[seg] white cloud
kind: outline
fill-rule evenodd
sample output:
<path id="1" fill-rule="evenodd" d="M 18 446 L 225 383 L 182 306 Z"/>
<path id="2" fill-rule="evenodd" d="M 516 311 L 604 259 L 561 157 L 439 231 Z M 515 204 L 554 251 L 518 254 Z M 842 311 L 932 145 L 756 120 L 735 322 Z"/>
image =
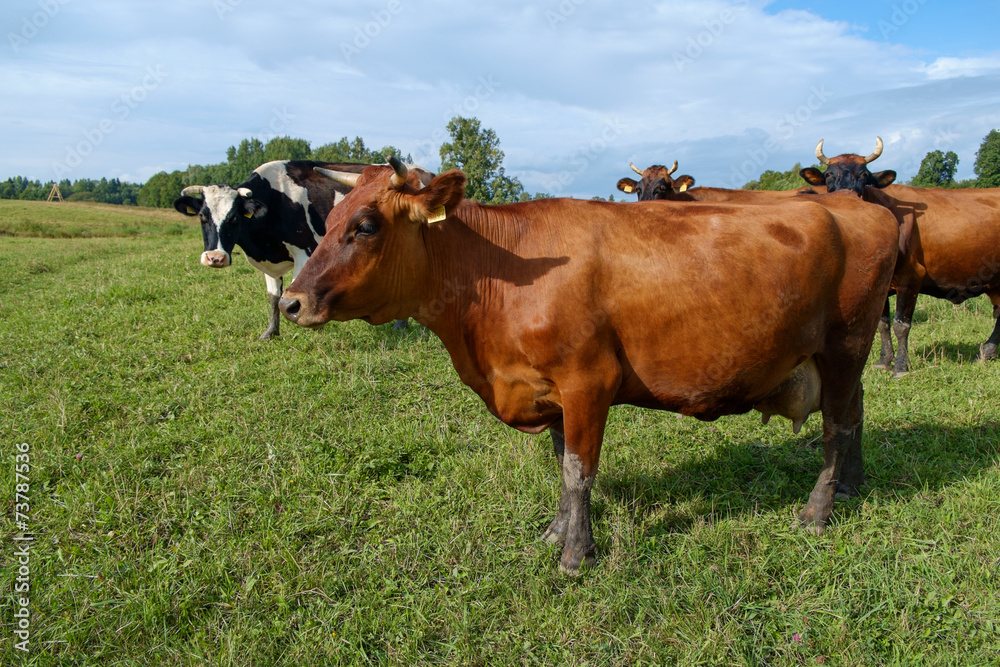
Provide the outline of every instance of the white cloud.
<path id="1" fill-rule="evenodd" d="M 376 148 L 391 143 L 435 168 L 446 122 L 453 115 L 475 116 L 499 134 L 508 172 L 521 177 L 529 191 L 554 190 L 581 197 L 611 194 L 629 162 L 668 163 L 676 158 L 699 183 L 730 186 L 744 170 L 787 169 L 796 161 L 810 162 L 815 141 L 824 137 L 831 150 L 869 151 L 877 133 L 887 139 L 886 168 L 919 162 L 943 131 L 971 174 L 972 153 L 1000 114 L 1000 55 L 945 56 L 928 63 L 906 49 L 802 10 L 765 14 L 760 2 L 632 3 L 613 9 L 592 1 L 552 0 L 529 7 L 514 2 L 474 3 L 452 0 L 414 4 L 404 0 L 351 4 L 313 1 L 275 6 L 251 0 L 219 0 L 233 9 L 220 15 L 210 1 L 123 4 L 100 1 L 69 4 L 17 52 L 0 50 L 0 143 L 0 178 L 20 174 L 47 181 L 54 167 L 106 117 L 117 124 L 69 177 L 125 174 L 143 180 L 155 166 L 221 162 L 226 148 L 251 135 L 289 134 L 319 144 L 357 135 Z M 142 83 L 148 67 L 161 67 L 167 76 L 120 120 L 110 106 Z M 12 26 L 36 4 L 22 1 L 6 4 L 2 12 Z"/>
<path id="2" fill-rule="evenodd" d="M 924 69 L 928 77 L 933 80 L 947 79 L 962 76 L 975 76 L 1000 71 L 1000 57 L 982 57 L 972 58 L 942 57 L 927 65 Z"/>

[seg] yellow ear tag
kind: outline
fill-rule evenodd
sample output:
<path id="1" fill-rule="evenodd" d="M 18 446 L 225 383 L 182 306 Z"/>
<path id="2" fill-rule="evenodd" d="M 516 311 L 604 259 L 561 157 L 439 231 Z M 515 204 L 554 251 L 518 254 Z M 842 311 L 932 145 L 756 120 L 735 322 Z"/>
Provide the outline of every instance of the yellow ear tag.
<path id="1" fill-rule="evenodd" d="M 623 191 L 627 193 L 632 193 L 634 189 L 632 186 L 628 185 L 624 185 L 623 187 Z"/>
<path id="2" fill-rule="evenodd" d="M 186 209 L 188 214 L 193 216 L 198 214 L 198 211 L 193 208 L 194 207 L 188 206 Z"/>
<path id="3" fill-rule="evenodd" d="M 684 192 L 686 191 L 688 187 L 688 183 L 685 181 L 679 189 L 679 192 Z"/>
<path id="4" fill-rule="evenodd" d="M 246 212 L 245 214 L 244 212 L 244 217 L 249 218 L 250 218 L 253 216 L 253 212 Z"/>
<path id="5" fill-rule="evenodd" d="M 446 210 L 444 206 L 440 206 L 430 214 L 427 220 L 428 223 L 431 224 L 439 222 L 445 220 L 447 216 Z"/>

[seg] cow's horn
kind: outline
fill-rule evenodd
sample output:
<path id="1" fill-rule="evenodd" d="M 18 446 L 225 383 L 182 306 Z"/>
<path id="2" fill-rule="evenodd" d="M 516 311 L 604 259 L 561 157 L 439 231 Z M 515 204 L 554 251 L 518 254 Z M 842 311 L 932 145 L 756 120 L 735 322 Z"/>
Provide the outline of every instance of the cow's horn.
<path id="1" fill-rule="evenodd" d="M 404 163 L 394 156 L 390 156 L 388 160 L 389 164 L 393 167 L 394 172 L 395 172 L 391 179 L 391 182 L 394 187 L 400 187 L 405 184 L 408 174 L 408 168 Z"/>
<path id="2" fill-rule="evenodd" d="M 181 196 L 185 196 L 200 195 L 203 193 L 203 185 L 191 185 L 182 189 Z"/>
<path id="3" fill-rule="evenodd" d="M 879 136 L 876 139 L 876 147 L 874 152 L 865 158 L 865 164 L 870 163 L 876 159 L 882 154 L 884 145 L 882 140 Z"/>
<path id="4" fill-rule="evenodd" d="M 242 187 L 237 189 L 238 194 L 246 198 L 252 198 L 253 194 L 249 188 Z"/>
<path id="5" fill-rule="evenodd" d="M 351 188 L 355 187 L 360 176 L 359 174 L 347 172 L 336 171 L 319 167 L 314 167 L 314 171 L 336 182 Z"/>
<path id="6" fill-rule="evenodd" d="M 630 161 L 629 165 L 630 167 L 633 171 L 641 176 L 643 175 L 643 171 L 639 169 Z"/>
<path id="7" fill-rule="evenodd" d="M 824 154 L 822 149 L 824 141 L 822 138 L 818 143 L 815 150 L 815 154 L 821 165 L 828 165 L 828 158 Z"/>
<path id="8" fill-rule="evenodd" d="M 670 175 L 676 171 L 678 167 L 678 163 L 676 159 L 673 163 L 673 164 L 671 169 L 667 171 L 667 175 L 669 176 Z"/>

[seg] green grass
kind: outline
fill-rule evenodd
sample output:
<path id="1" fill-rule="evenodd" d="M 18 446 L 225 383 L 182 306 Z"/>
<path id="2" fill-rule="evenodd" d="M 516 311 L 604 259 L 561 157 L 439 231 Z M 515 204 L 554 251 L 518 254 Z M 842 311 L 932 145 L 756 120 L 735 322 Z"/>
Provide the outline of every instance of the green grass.
<path id="1" fill-rule="evenodd" d="M 564 665 L 995 665 L 1000 647 L 1000 549 L 996 537 L 1000 512 L 1000 363 L 968 363 L 993 324 L 984 298 L 961 307 L 922 298 L 910 342 L 914 371 L 900 381 L 866 370 L 866 460 L 870 483 L 860 498 L 837 504 L 832 530 L 818 539 L 788 529 L 817 476 L 821 460 L 818 415 L 796 437 L 780 419 L 763 428 L 756 413 L 707 423 L 666 413 L 619 407 L 611 413 L 593 505 L 599 563 L 578 580 L 558 575 L 558 550 L 538 539 L 557 507 L 558 479 L 547 435 L 527 436 L 499 424 L 459 381 L 439 341 L 414 327 L 404 333 L 357 323 L 330 325 L 319 333 L 284 325 L 280 339 L 257 342 L 267 320 L 264 280 L 241 259 L 224 272 L 199 267 L 200 235 L 181 218 L 178 235 L 166 234 L 171 222 L 133 208 L 135 229 L 160 227 L 160 234 L 98 238 L 0 238 L 0 434 L 4 538 L 14 535 L 14 444 L 30 445 L 32 636 L 28 655 L 12 650 L 13 582 L 3 599 L 0 664 L 211 665 Z M 3 539 L 3 580 L 14 582 L 13 542 Z"/>
<path id="2" fill-rule="evenodd" d="M 166 234 L 179 235 L 194 226 L 189 219 L 179 215 L 172 209 L 141 208 L 97 203 L 0 200 L 0 238 L 7 236 L 45 238 L 117 237 Z"/>

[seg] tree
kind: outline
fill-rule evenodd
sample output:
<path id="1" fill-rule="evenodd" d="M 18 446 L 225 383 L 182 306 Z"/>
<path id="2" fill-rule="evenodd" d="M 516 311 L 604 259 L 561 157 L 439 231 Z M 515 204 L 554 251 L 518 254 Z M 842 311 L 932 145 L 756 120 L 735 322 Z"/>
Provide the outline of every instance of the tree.
<path id="1" fill-rule="evenodd" d="M 993 129 L 984 139 L 976 155 L 974 170 L 978 177 L 977 187 L 1000 187 L 1000 130 Z"/>
<path id="2" fill-rule="evenodd" d="M 800 163 L 796 163 L 789 171 L 783 172 L 778 172 L 771 170 L 764 171 L 758 180 L 750 181 L 741 187 L 745 190 L 777 190 L 781 191 L 790 190 L 807 187 L 807 185 L 799 173 L 802 168 Z M 823 171 L 825 168 L 818 165 L 814 165 L 814 167 Z"/>
<path id="3" fill-rule="evenodd" d="M 228 185 L 235 186 L 247 179 L 253 170 L 265 162 L 264 155 L 264 146 L 259 139 L 254 138 L 243 140 L 238 147 L 230 146 L 227 150 L 227 160 L 230 171 Z"/>
<path id="4" fill-rule="evenodd" d="M 276 160 L 300 160 L 309 159 L 312 152 L 308 141 L 301 139 L 285 136 L 271 139 L 264 147 L 264 162 Z"/>
<path id="5" fill-rule="evenodd" d="M 404 156 L 400 150 L 390 145 L 385 146 L 380 150 L 372 150 L 367 148 L 363 139 L 357 136 L 351 141 L 345 136 L 338 141 L 320 146 L 313 151 L 310 159 L 329 162 L 350 162 L 370 164 L 385 163 L 391 155 L 407 163 L 412 162 L 412 157 L 408 154 Z"/>
<path id="6" fill-rule="evenodd" d="M 182 172 L 176 171 L 170 173 L 160 172 L 151 177 L 138 193 L 138 205 L 143 206 L 168 208 L 172 206 L 173 202 L 180 194 L 181 190 L 185 187 L 182 178 Z"/>
<path id="7" fill-rule="evenodd" d="M 944 153 L 940 150 L 935 150 L 927 153 L 921 164 L 918 174 L 911 180 L 910 185 L 917 187 L 954 187 L 954 175 L 956 171 L 959 159 L 956 153 L 952 151 Z"/>
<path id="8" fill-rule="evenodd" d="M 502 165 L 504 154 L 499 147 L 499 139 L 491 128 L 482 129 L 479 119 L 456 116 L 449 121 L 447 128 L 452 141 L 444 144 L 440 147 L 441 170 L 462 169 L 467 177 L 466 192 L 467 197 L 488 204 L 518 202 L 524 189 L 518 179 L 506 175 Z"/>

